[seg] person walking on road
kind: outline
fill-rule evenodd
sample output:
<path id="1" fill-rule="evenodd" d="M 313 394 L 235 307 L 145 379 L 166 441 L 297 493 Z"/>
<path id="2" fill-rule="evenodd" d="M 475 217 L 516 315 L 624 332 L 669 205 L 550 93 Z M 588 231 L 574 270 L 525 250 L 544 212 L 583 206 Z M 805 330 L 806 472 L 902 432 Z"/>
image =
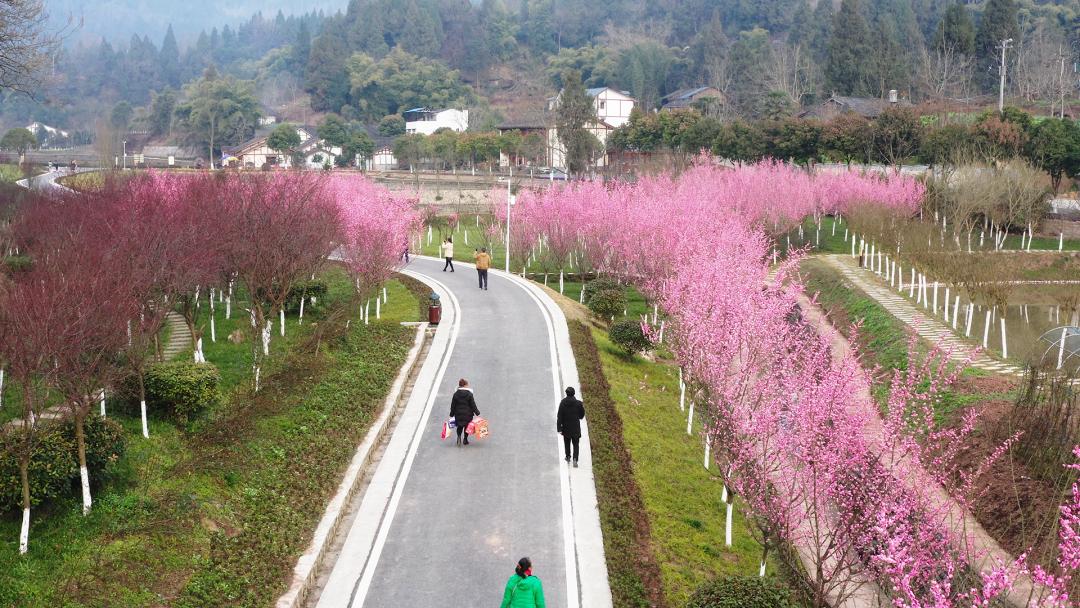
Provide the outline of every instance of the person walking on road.
<path id="1" fill-rule="evenodd" d="M 519 560 L 514 573 L 507 582 L 500 608 L 546 608 L 541 580 L 532 575 L 532 566 L 531 561 L 528 557 L 524 557 Z"/>
<path id="2" fill-rule="evenodd" d="M 451 237 L 447 237 L 441 245 L 441 255 L 445 260 L 445 262 L 443 270 L 444 272 L 449 268 L 451 272 L 454 272 L 453 259 L 453 245 Z"/>
<path id="3" fill-rule="evenodd" d="M 472 421 L 474 416 L 479 414 L 472 391 L 467 380 L 463 378 L 458 381 L 458 388 L 452 396 L 450 414 L 455 420 L 458 446 L 470 444 L 468 440 L 469 435 L 466 429 L 467 425 Z M 464 441 L 461 439 L 464 433 Z"/>
<path id="4" fill-rule="evenodd" d="M 406 242 L 404 249 L 403 256 L 405 262 L 407 265 L 410 261 L 410 246 L 408 242 Z"/>
<path id="5" fill-rule="evenodd" d="M 557 414 L 557 430 L 563 437 L 565 460 L 570 463 L 572 457 L 573 467 L 578 468 L 579 450 L 579 443 L 581 435 L 580 420 L 584 419 L 585 413 L 583 403 L 575 397 L 575 389 L 571 387 L 566 387 L 566 397 L 560 402 Z"/>
<path id="6" fill-rule="evenodd" d="M 486 252 L 486 248 L 481 248 L 478 253 L 474 250 L 475 265 L 478 273 L 479 285 L 480 289 L 487 290 L 488 288 L 488 269 L 490 268 L 491 260 L 490 255 Z"/>

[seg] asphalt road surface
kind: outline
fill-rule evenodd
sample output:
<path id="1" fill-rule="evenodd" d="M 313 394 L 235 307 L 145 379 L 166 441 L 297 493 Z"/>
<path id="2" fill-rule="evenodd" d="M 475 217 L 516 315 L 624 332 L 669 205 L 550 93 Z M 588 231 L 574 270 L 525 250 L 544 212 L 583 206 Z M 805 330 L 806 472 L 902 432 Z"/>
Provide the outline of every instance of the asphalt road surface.
<path id="1" fill-rule="evenodd" d="M 358 517 L 320 597 L 319 607 L 361 607 L 498 606 L 505 583 L 520 556 L 529 556 L 543 584 L 548 607 L 578 606 L 578 577 L 607 587 L 606 572 L 579 573 L 578 554 L 596 550 L 592 547 L 579 551 L 572 519 L 595 517 L 595 497 L 582 514 L 566 517 L 574 475 L 591 488 L 591 459 L 582 458 L 582 469 L 571 469 L 561 460 L 561 441 L 554 428 L 557 398 L 565 387 L 556 386 L 554 338 L 538 300 L 504 275 L 490 274 L 488 291 L 479 290 L 474 268 L 459 264 L 455 273 L 441 271 L 443 262 L 417 257 L 407 269 L 440 282 L 457 302 L 458 326 L 430 412 L 420 419 L 411 463 L 408 459 L 392 481 L 399 496 L 379 513 L 378 532 L 372 529 L 367 536 L 383 540 L 361 548 L 359 527 L 373 528 L 375 516 Z M 439 433 L 459 378 L 469 379 L 481 415 L 490 421 L 491 435 L 487 440 L 472 439 L 469 446 L 457 447 L 453 438 L 441 441 Z M 402 458 L 391 455 L 392 441 L 380 469 Z M 403 432 L 404 416 L 393 438 Z M 377 474 L 371 488 L 382 485 Z"/>

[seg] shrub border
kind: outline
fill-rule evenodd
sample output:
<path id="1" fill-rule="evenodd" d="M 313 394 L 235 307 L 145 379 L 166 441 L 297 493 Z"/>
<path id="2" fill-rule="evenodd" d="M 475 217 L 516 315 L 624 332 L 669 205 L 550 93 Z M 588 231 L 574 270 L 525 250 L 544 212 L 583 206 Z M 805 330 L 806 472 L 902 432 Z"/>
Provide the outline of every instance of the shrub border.
<path id="1" fill-rule="evenodd" d="M 579 321 L 566 320 L 583 394 L 588 395 L 590 444 L 606 561 L 614 607 L 646 607 L 663 608 L 668 606 L 663 590 L 659 566 L 652 549 L 650 527 L 641 492 L 634 479 L 632 461 L 623 441 L 622 423 L 610 394 L 610 387 L 605 377 L 597 348 L 589 327 Z"/>

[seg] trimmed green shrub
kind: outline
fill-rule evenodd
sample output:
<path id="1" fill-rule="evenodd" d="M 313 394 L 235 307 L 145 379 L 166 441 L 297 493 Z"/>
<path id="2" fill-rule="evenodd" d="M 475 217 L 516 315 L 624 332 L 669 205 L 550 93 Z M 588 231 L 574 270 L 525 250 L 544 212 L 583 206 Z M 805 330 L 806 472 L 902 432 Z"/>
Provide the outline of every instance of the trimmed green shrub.
<path id="1" fill-rule="evenodd" d="M 32 260 L 29 256 L 21 255 L 14 255 L 3 258 L 3 261 L 7 268 L 11 273 L 21 272 L 30 270 L 32 266 Z"/>
<path id="2" fill-rule="evenodd" d="M 596 291 L 588 301 L 588 308 L 597 316 L 606 321 L 612 317 L 618 315 L 622 315 L 627 305 L 627 299 L 624 291 L 621 289 L 607 289 Z"/>
<path id="3" fill-rule="evenodd" d="M 317 301 L 323 299 L 326 295 L 328 291 L 328 283 L 320 278 L 315 280 L 298 282 L 291 287 L 285 302 L 285 310 L 287 314 L 298 314 L 299 311 L 301 298 L 307 297 L 308 298 L 315 297 Z M 310 305 L 310 299 L 305 306 L 307 309 Z"/>
<path id="4" fill-rule="evenodd" d="M 641 323 L 639 320 L 629 319 L 625 319 L 613 323 L 609 329 L 609 337 L 613 343 L 623 349 L 629 356 L 649 349 L 651 343 L 642 330 Z"/>
<path id="5" fill-rule="evenodd" d="M 601 277 L 585 283 L 583 286 L 584 293 L 583 298 L 584 303 L 588 304 L 592 296 L 597 293 L 604 290 L 612 290 L 625 291 L 624 286 L 620 285 L 614 278 L 605 277 Z"/>
<path id="6" fill-rule="evenodd" d="M 153 365 L 147 371 L 145 383 L 148 408 L 168 413 L 183 425 L 217 404 L 220 397 L 219 388 L 221 377 L 219 371 L 213 364 L 188 361 L 173 361 Z"/>
<path id="7" fill-rule="evenodd" d="M 78 456 L 74 422 L 67 420 L 54 424 L 43 423 L 36 431 L 29 469 L 32 507 L 71 494 L 78 481 Z M 91 414 L 84 423 L 87 463 L 91 478 L 95 484 L 99 483 L 105 474 L 108 463 L 120 457 L 124 453 L 125 445 L 122 427 L 116 422 Z M 18 458 L 22 436 L 18 430 L 0 435 L 0 513 L 19 511 L 22 507 L 22 488 L 19 475 Z"/>
<path id="8" fill-rule="evenodd" d="M 728 576 L 715 579 L 704 584 L 695 591 L 684 608 L 797 608 L 791 599 L 788 591 L 771 578 L 761 578 L 753 576 Z"/>

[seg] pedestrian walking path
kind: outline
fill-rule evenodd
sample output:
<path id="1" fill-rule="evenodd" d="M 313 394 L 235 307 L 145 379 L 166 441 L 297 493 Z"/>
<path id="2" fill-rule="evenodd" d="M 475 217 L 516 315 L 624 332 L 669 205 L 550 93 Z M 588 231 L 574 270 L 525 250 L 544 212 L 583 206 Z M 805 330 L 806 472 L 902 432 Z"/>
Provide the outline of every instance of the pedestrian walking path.
<path id="1" fill-rule="evenodd" d="M 916 331 L 923 338 L 938 345 L 951 354 L 952 360 L 959 361 L 967 359 L 975 349 L 971 344 L 954 333 L 940 320 L 921 311 L 905 297 L 891 289 L 872 274 L 858 266 L 852 257 L 841 254 L 814 256 L 838 271 L 861 290 L 876 301 L 891 314 Z M 970 363 L 971 367 L 997 374 L 1022 375 L 1024 370 L 1018 366 L 992 358 L 984 354 L 980 354 Z"/>
<path id="2" fill-rule="evenodd" d="M 178 313 L 174 311 L 170 311 L 165 318 L 165 324 L 169 329 L 169 338 L 162 350 L 164 360 L 169 361 L 173 359 L 182 352 L 192 347 L 191 334 L 182 316 Z"/>
<path id="3" fill-rule="evenodd" d="M 501 272 L 491 271 L 489 291 L 479 289 L 475 270 L 468 264 L 457 263 L 457 273 L 441 272 L 443 262 L 417 256 L 405 272 L 432 286 L 443 302 L 443 317 L 412 391 L 364 495 L 339 556 L 313 604 L 323 608 L 402 606 L 496 606 L 517 559 L 529 555 L 544 586 L 548 607 L 611 607 L 585 418 L 580 468 L 571 468 L 561 459 L 561 441 L 555 430 L 555 412 L 565 386 L 577 386 L 577 375 L 563 313 L 539 287 Z M 460 447 L 438 437 L 459 377 L 470 380 L 480 412 L 491 424 L 491 437 Z M 582 396 L 588 410 L 588 394 Z"/>

